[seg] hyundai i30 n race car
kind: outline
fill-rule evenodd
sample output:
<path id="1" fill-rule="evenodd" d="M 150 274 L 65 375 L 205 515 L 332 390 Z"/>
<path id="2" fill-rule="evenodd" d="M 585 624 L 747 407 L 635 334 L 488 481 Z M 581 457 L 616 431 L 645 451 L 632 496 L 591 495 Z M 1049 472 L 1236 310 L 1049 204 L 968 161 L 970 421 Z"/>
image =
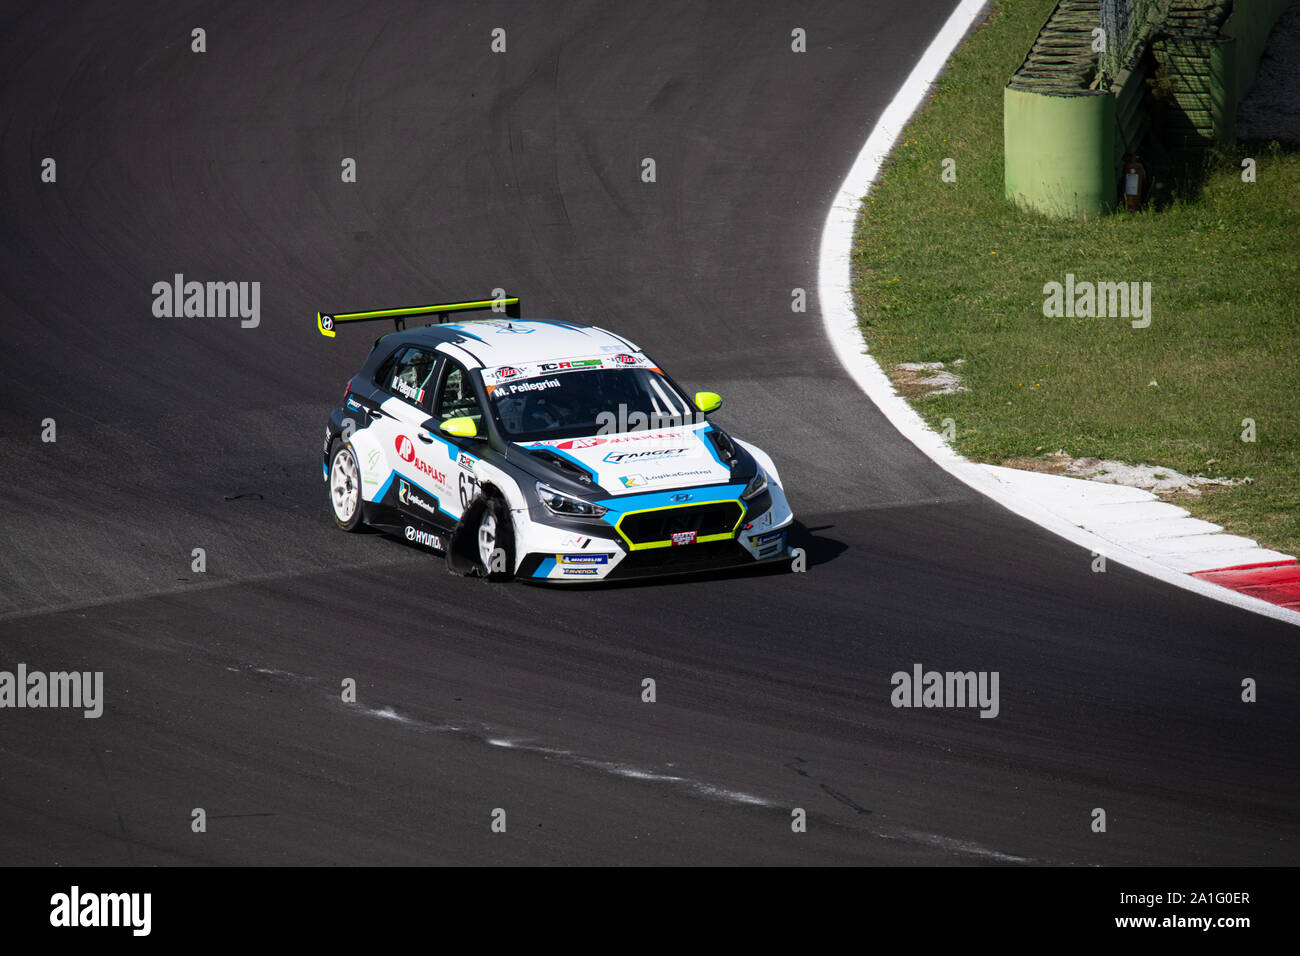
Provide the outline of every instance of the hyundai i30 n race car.
<path id="1" fill-rule="evenodd" d="M 517 298 L 487 300 L 345 314 L 317 313 L 317 329 L 329 338 L 348 323 L 392 319 L 399 330 L 379 338 L 328 420 L 321 463 L 334 520 L 346 532 L 370 525 L 446 555 L 449 567 L 456 572 L 560 583 L 586 582 L 748 565 L 788 558 L 787 534 L 793 520 L 777 470 L 765 452 L 725 433 L 706 417 L 722 403 L 719 395 L 701 391 L 690 397 L 649 357 L 627 339 L 599 328 L 560 321 L 519 319 Z M 406 318 L 494 309 L 492 317 L 404 329 Z"/>

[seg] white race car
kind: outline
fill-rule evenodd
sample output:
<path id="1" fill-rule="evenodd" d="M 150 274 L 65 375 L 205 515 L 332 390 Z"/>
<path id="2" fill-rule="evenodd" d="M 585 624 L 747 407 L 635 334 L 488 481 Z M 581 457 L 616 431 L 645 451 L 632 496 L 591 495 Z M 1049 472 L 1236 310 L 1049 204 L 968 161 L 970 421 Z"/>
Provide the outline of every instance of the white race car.
<path id="1" fill-rule="evenodd" d="M 706 391 L 689 398 L 661 368 L 632 342 L 597 327 L 547 320 L 520 320 L 517 299 L 498 299 L 346 314 L 318 313 L 317 328 L 329 338 L 342 323 L 393 319 L 400 330 L 379 338 L 326 426 L 322 463 L 334 520 L 346 532 L 373 525 L 445 554 L 452 571 L 551 582 L 585 582 L 694 571 L 788 559 L 795 553 L 786 540 L 793 518 L 777 470 L 765 452 L 725 433 L 705 417 L 721 405 L 720 396 Z M 494 317 L 402 330 L 406 318 L 492 309 Z"/>

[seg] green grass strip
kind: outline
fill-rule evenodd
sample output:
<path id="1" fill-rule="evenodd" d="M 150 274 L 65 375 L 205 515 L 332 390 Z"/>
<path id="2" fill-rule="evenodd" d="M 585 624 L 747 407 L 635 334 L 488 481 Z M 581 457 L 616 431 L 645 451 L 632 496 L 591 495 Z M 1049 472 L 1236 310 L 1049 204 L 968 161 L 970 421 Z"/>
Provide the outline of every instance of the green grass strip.
<path id="1" fill-rule="evenodd" d="M 953 418 L 956 450 L 975 460 L 996 463 L 1065 451 L 1073 457 L 1110 458 L 1173 468 L 1188 474 L 1250 479 L 1252 483 L 1177 500 L 1192 513 L 1290 554 L 1300 553 L 1300 150 L 1276 144 L 1245 144 L 1218 158 L 1202 190 L 1155 211 L 1115 215 L 1085 222 L 1056 221 L 1014 208 L 1003 197 L 1002 91 L 1052 8 L 1052 0 L 1009 0 L 996 4 L 988 22 L 955 53 L 931 100 L 908 126 L 865 204 L 855 239 L 854 286 L 857 311 L 871 352 L 892 376 L 898 363 L 963 359 L 964 393 L 913 398 L 913 404 L 934 428 Z M 1044 284 L 1064 281 L 1069 272 L 1080 281 L 1151 282 L 1151 326 L 1133 329 L 1128 319 L 1045 317 Z M 1257 182 L 1243 183 L 1241 161 L 1249 156 L 1257 163 Z M 956 182 L 943 182 L 944 159 L 955 160 Z M 1246 418 L 1254 422 L 1256 441 L 1242 441 Z"/>

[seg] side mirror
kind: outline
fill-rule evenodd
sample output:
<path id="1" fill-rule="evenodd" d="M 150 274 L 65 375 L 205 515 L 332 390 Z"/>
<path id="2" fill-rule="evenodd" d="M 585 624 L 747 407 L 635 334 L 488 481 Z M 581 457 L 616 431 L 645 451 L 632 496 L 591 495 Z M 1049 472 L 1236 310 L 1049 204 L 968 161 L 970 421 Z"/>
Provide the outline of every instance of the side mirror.
<path id="1" fill-rule="evenodd" d="M 697 408 L 700 412 L 707 413 L 714 411 L 720 407 L 722 403 L 722 399 L 717 393 L 705 391 L 701 391 L 694 394 L 694 402 Z"/>
<path id="2" fill-rule="evenodd" d="M 477 436 L 477 426 L 472 417 L 454 417 L 441 422 L 438 426 L 438 430 L 450 436 L 458 438 L 473 438 Z"/>

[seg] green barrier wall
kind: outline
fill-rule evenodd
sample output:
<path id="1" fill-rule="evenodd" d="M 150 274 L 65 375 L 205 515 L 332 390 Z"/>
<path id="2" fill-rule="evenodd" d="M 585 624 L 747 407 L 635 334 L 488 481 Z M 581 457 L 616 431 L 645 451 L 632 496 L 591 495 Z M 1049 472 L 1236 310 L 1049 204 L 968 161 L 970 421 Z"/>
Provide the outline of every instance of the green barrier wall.
<path id="1" fill-rule="evenodd" d="M 1208 61 L 1208 76 L 1210 83 L 1210 106 L 1213 140 L 1223 146 L 1236 141 L 1235 122 L 1238 102 L 1239 70 L 1241 63 L 1239 44 L 1233 37 L 1220 37 L 1210 47 Z M 1252 82 L 1258 56 L 1250 69 Z"/>
<path id="2" fill-rule="evenodd" d="M 1115 98 L 1107 92 L 1051 95 L 1006 87 L 1004 93 L 1005 194 L 1009 200 L 1052 216 L 1077 218 L 1104 214 L 1114 207 L 1117 189 L 1116 172 L 1114 163 L 1116 126 Z"/>
<path id="3" fill-rule="evenodd" d="M 1004 190 L 1008 200 L 1051 216 L 1073 218 L 1102 214 L 1116 207 L 1118 171 L 1125 151 L 1136 151 L 1148 131 L 1175 159 L 1199 156 L 1211 143 L 1234 143 L 1237 105 L 1250 89 L 1270 31 L 1292 0 L 1235 0 L 1229 17 L 1224 0 L 1168 0 L 1149 48 L 1142 48 L 1106 91 L 1094 90 L 1095 58 L 1087 53 L 1091 29 L 1099 20 L 1097 0 L 1060 0 L 1025 60 L 1004 90 Z M 1154 102 L 1146 87 L 1158 75 L 1169 87 L 1161 102 Z"/>
<path id="4" fill-rule="evenodd" d="M 1271 30 L 1281 15 L 1290 4 L 1291 0 L 1236 0 L 1223 32 L 1237 40 L 1236 65 L 1236 92 L 1238 97 L 1244 97 L 1253 86 L 1259 61 Z"/>
<path id="5" fill-rule="evenodd" d="M 1150 113 L 1144 106 L 1147 79 L 1150 75 L 1149 59 L 1142 57 L 1130 69 L 1121 71 L 1116 77 L 1112 90 L 1115 99 L 1116 133 L 1114 144 L 1113 163 L 1117 170 L 1122 166 L 1124 153 L 1137 152 L 1151 125 Z"/>

